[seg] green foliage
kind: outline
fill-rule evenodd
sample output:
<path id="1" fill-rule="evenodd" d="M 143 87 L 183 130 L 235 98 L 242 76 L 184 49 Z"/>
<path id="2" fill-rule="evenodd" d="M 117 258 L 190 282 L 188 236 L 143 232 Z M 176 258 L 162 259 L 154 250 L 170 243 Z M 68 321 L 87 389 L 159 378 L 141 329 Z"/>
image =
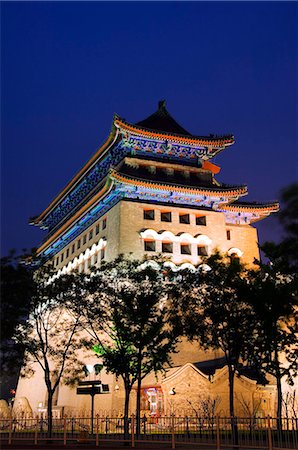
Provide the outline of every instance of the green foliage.
<path id="1" fill-rule="evenodd" d="M 93 347 L 94 351 L 104 358 L 104 362 L 108 369 L 118 376 L 122 375 L 123 368 L 127 368 L 132 385 L 136 380 L 136 373 L 133 373 L 138 362 L 140 350 L 142 354 L 142 377 L 153 370 L 162 370 L 164 362 L 170 362 L 169 350 L 173 348 L 176 341 L 173 337 L 173 332 L 168 321 L 170 312 L 165 300 L 165 286 L 161 272 L 145 264 L 142 268 L 142 262 L 134 260 L 126 260 L 121 257 L 114 262 L 104 265 L 93 274 L 88 283 L 89 296 L 86 300 L 86 305 L 82 313 L 88 322 L 88 330 L 97 342 Z"/>
<path id="2" fill-rule="evenodd" d="M 0 305 L 1 323 L 1 364 L 0 369 L 2 381 L 1 385 L 2 391 L 1 395 L 4 397 L 8 394 L 10 387 L 14 387 L 14 384 L 23 360 L 24 350 L 22 343 L 16 344 L 12 339 L 17 325 L 25 322 L 28 316 L 31 295 L 34 290 L 33 273 L 28 266 L 22 263 L 23 255 L 19 256 L 12 253 L 7 257 L 1 258 L 1 301 Z M 13 383 L 11 386 L 7 383 Z"/>
<path id="3" fill-rule="evenodd" d="M 29 308 L 29 317 L 17 327 L 14 336 L 15 343 L 22 345 L 24 352 L 24 364 L 22 371 L 22 376 L 31 376 L 38 366 L 42 369 L 48 397 L 48 416 L 49 420 L 48 433 L 51 437 L 52 427 L 52 398 L 61 380 L 72 383 L 83 365 L 78 361 L 76 352 L 81 346 L 79 332 L 81 328 L 80 323 L 81 317 L 72 310 L 69 299 L 79 301 L 79 297 L 86 294 L 81 288 L 80 278 L 75 275 L 61 277 L 56 280 L 53 279 L 53 273 L 51 268 L 45 266 L 35 272 L 33 279 L 33 288 L 31 294 Z"/>
<path id="4" fill-rule="evenodd" d="M 258 350 L 261 352 L 260 359 L 267 372 L 275 376 L 278 362 L 276 361 L 275 352 L 288 356 L 288 363 L 292 360 L 292 364 L 288 364 L 285 368 L 280 367 L 281 376 L 287 376 L 290 382 L 293 377 L 293 372 L 297 371 L 297 362 L 292 354 L 295 350 L 294 345 L 297 339 L 298 326 L 297 317 L 298 281 L 297 277 L 292 274 L 285 274 L 278 271 L 273 266 L 260 264 L 259 270 L 250 272 L 250 277 L 248 287 L 248 297 L 254 308 L 258 322 L 258 338 L 255 345 L 256 355 Z"/>
<path id="5" fill-rule="evenodd" d="M 282 240 L 278 244 L 271 242 L 265 242 L 261 248 L 265 255 L 274 266 L 279 270 L 286 273 L 292 272 L 297 273 L 298 267 L 298 183 L 294 183 L 286 188 L 281 192 L 281 210 L 278 215 L 279 220 L 284 230 L 284 235 Z"/>
<path id="6" fill-rule="evenodd" d="M 84 302 L 78 305 L 81 314 L 86 320 L 86 328 L 92 337 L 94 343 L 92 348 L 101 358 L 104 365 L 108 371 L 123 379 L 126 392 L 126 416 L 128 412 L 128 403 L 129 395 L 133 385 L 141 380 L 152 371 L 156 372 L 164 370 L 165 365 L 171 363 L 170 355 L 175 349 L 177 337 L 169 319 L 171 314 L 171 309 L 166 297 L 166 282 L 161 269 L 157 263 L 132 260 L 119 257 L 116 261 L 104 264 L 91 275 L 86 287 L 88 294 Z"/>
<path id="7" fill-rule="evenodd" d="M 225 259 L 218 252 L 209 257 L 205 262 L 209 270 L 200 270 L 193 273 L 189 272 L 182 275 L 178 284 L 174 285 L 174 289 L 171 295 L 174 297 L 176 306 L 175 311 L 179 310 L 179 320 L 185 335 L 191 340 L 197 340 L 204 349 L 221 349 L 224 354 L 229 371 L 230 391 L 230 415 L 234 416 L 234 375 L 248 359 L 248 355 L 253 347 L 254 314 L 251 305 L 243 300 L 242 295 L 246 282 L 247 271 L 240 263 L 238 259 L 230 260 Z"/>
<path id="8" fill-rule="evenodd" d="M 252 303 L 258 320 L 258 327 L 255 356 L 258 362 L 264 370 L 274 376 L 277 381 L 278 395 L 277 418 L 282 415 L 282 392 L 281 379 L 285 376 L 289 384 L 293 383 L 293 379 L 297 374 L 298 348 L 297 350 L 298 327 L 297 310 L 298 286 L 298 183 L 294 183 L 283 190 L 281 194 L 282 204 L 279 219 L 284 231 L 284 237 L 280 243 L 266 242 L 261 248 L 269 260 L 269 264 L 259 264 L 259 270 L 250 274 L 249 293 L 248 297 Z"/>
<path id="9" fill-rule="evenodd" d="M 280 271 L 280 265 L 272 265 L 260 264 L 259 270 L 250 272 L 247 287 L 247 298 L 253 306 L 256 318 L 256 329 L 254 343 L 254 351 L 251 355 L 251 359 L 264 371 L 272 375 L 276 378 L 278 391 L 278 398 L 277 417 L 281 417 L 282 411 L 282 394 L 281 379 L 285 376 L 289 384 L 292 384 L 294 378 L 297 374 L 298 365 L 298 351 L 297 347 L 298 329 L 297 309 L 298 291 L 298 279 L 297 274 L 291 273 L 284 273 Z"/>

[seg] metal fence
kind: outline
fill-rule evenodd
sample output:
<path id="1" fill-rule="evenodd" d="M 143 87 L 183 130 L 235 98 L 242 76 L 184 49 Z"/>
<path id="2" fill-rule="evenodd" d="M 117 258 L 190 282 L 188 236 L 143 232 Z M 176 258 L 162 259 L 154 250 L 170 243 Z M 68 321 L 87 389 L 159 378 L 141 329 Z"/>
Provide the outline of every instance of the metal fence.
<path id="1" fill-rule="evenodd" d="M 135 447 L 136 443 L 146 442 L 154 444 L 163 443 L 172 448 L 196 444 L 194 445 L 219 449 L 224 448 L 287 449 L 298 449 L 298 428 L 297 419 L 255 418 L 233 418 L 213 417 L 205 418 L 194 416 L 168 416 L 145 418 L 141 418 L 140 425 L 140 431 L 136 435 L 136 419 L 134 415 L 129 416 L 127 427 L 127 433 L 124 435 L 124 417 L 105 417 L 97 415 L 92 421 L 91 417 L 70 417 L 54 418 L 52 425 L 52 436 L 48 437 L 48 422 L 46 418 L 39 417 L 33 418 L 24 418 L 12 417 L 8 419 L 0 419 L 0 439 L 3 444 L 24 443 L 36 444 L 51 440 L 67 445 L 68 443 L 83 442 L 98 445 L 102 442 L 129 442 L 131 447 Z"/>

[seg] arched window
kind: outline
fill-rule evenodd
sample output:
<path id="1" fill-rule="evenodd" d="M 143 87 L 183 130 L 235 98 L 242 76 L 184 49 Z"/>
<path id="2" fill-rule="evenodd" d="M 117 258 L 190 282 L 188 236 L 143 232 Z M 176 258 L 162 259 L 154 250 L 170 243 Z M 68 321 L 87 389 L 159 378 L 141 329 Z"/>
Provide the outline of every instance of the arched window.
<path id="1" fill-rule="evenodd" d="M 230 248 L 228 252 L 228 256 L 229 256 L 231 261 L 235 261 L 236 260 L 240 261 L 241 256 L 242 258 L 243 253 L 240 249 L 236 248 Z"/>

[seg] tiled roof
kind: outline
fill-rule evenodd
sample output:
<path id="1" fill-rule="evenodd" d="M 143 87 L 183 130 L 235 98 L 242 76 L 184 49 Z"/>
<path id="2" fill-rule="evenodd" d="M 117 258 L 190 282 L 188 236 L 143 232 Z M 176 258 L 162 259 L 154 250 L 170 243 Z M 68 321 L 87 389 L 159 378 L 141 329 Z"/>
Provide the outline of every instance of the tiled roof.
<path id="1" fill-rule="evenodd" d="M 145 119 L 136 123 L 137 126 L 153 130 L 163 131 L 171 133 L 174 133 L 187 136 L 191 136 L 191 134 L 180 125 L 176 121 L 169 113 L 166 108 L 164 99 L 163 101 L 159 101 L 157 111 Z"/>
<path id="2" fill-rule="evenodd" d="M 167 138 L 182 143 L 204 145 L 216 147 L 223 147 L 231 145 L 234 143 L 234 137 L 232 134 L 218 135 L 211 134 L 206 136 L 193 135 L 186 130 L 179 124 L 176 121 L 167 110 L 165 106 L 165 100 L 159 102 L 158 106 L 158 110 L 147 118 L 134 124 L 128 122 L 117 115 L 114 118 L 114 124 L 120 127 L 127 132 L 139 134 L 148 137 L 152 137 L 164 139 Z"/>
<path id="3" fill-rule="evenodd" d="M 133 176 L 127 175 L 122 173 L 115 170 L 111 170 L 110 173 L 111 178 L 123 183 L 131 184 L 137 186 L 141 186 L 149 188 L 158 189 L 167 189 L 173 191 L 187 192 L 196 194 L 199 193 L 205 195 L 211 195 L 219 197 L 225 196 L 228 197 L 233 197 L 238 196 L 247 195 L 247 188 L 245 185 L 239 186 L 211 186 L 213 187 L 188 186 L 184 183 L 183 185 L 179 185 L 175 183 L 156 181 L 151 181 L 151 179 L 140 179 Z"/>
<path id="4" fill-rule="evenodd" d="M 197 367 L 200 371 L 204 373 L 205 375 L 210 376 L 214 375 L 216 370 L 223 368 L 226 364 L 226 360 L 224 356 L 220 358 L 204 361 L 193 363 L 193 365 Z M 258 384 L 264 385 L 269 383 L 268 382 L 263 374 L 261 374 L 258 370 L 254 369 L 256 368 L 241 366 L 238 371 L 239 375 L 242 375 L 252 380 L 256 380 Z"/>

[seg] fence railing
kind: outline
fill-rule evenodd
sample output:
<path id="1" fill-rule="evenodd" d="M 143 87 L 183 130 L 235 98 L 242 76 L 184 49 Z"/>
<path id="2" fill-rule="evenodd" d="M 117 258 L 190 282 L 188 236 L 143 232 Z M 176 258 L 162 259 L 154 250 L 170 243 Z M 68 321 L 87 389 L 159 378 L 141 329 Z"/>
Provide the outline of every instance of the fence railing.
<path id="1" fill-rule="evenodd" d="M 65 445 L 76 442 L 87 442 L 98 446 L 101 441 L 118 442 L 129 442 L 132 447 L 141 442 L 152 443 L 163 443 L 172 448 L 185 445 L 207 446 L 219 450 L 223 448 L 286 449 L 298 449 L 298 419 L 257 418 L 223 417 L 169 416 L 141 418 L 139 434 L 136 434 L 137 425 L 135 416 L 131 415 L 128 419 L 125 428 L 125 419 L 121 417 L 113 417 L 96 415 L 93 419 L 88 417 L 65 416 L 61 418 L 52 418 L 52 432 L 50 437 L 48 431 L 48 419 L 41 417 L 32 418 L 20 417 L 13 417 L 0 420 L 0 438 L 2 443 L 12 444 L 20 442 L 34 444 L 43 443 L 50 440 L 59 441 Z"/>

